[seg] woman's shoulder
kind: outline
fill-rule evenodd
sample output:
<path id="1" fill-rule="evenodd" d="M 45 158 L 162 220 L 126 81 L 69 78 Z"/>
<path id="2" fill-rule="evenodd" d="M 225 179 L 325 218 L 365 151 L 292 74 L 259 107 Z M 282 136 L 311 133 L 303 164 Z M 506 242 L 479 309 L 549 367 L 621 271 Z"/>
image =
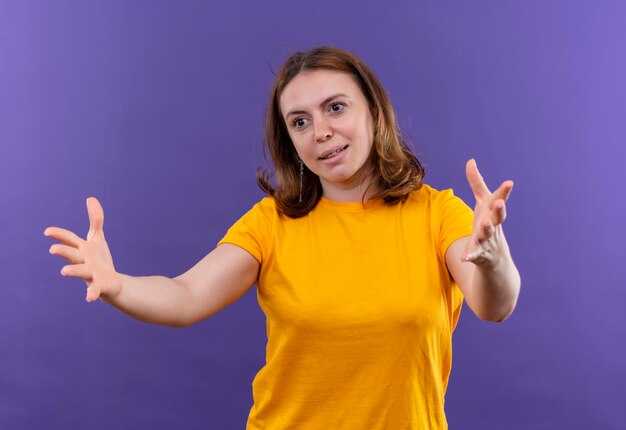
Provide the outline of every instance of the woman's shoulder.
<path id="1" fill-rule="evenodd" d="M 277 207 L 276 202 L 274 198 L 269 196 L 264 197 L 252 206 L 248 213 L 250 214 L 254 214 L 269 218 L 273 217 L 277 212 Z"/>
<path id="2" fill-rule="evenodd" d="M 418 189 L 414 191 L 409 194 L 409 198 L 420 201 L 427 199 L 429 200 L 447 196 L 454 193 L 452 189 L 444 189 L 440 190 L 433 187 L 425 183 L 423 183 Z"/>
<path id="3" fill-rule="evenodd" d="M 255 206 L 259 206 L 260 208 L 268 210 L 275 210 L 277 206 L 274 197 L 268 196 L 264 196 L 261 200 L 257 202 Z"/>
<path id="4" fill-rule="evenodd" d="M 453 204 L 463 202 L 463 200 L 455 194 L 452 188 L 442 189 L 437 189 L 432 187 L 427 184 L 423 184 L 418 190 L 412 192 L 407 200 L 410 201 L 421 204 L 426 204 L 433 207 L 443 207 L 449 204 Z"/>

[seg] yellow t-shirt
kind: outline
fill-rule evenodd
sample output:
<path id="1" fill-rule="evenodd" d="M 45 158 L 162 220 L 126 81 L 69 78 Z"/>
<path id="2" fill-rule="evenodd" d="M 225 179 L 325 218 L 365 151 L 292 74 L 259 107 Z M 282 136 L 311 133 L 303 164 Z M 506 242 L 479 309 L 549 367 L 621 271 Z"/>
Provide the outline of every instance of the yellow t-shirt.
<path id="1" fill-rule="evenodd" d="M 278 214 L 273 198 L 264 198 L 232 226 L 220 243 L 230 243 L 242 247 L 258 260 L 261 266 L 258 282 L 258 301 L 267 318 L 267 338 L 266 363 L 252 383 L 254 403 L 247 424 L 247 430 L 320 430 L 445 429 L 444 396 L 451 367 L 451 337 L 459 316 L 463 299 L 445 264 L 446 249 L 457 239 L 472 234 L 472 210 L 449 190 L 440 192 L 424 184 L 404 202 L 391 206 L 379 201 L 360 203 L 336 202 L 323 198 L 307 216 L 295 219 Z"/>

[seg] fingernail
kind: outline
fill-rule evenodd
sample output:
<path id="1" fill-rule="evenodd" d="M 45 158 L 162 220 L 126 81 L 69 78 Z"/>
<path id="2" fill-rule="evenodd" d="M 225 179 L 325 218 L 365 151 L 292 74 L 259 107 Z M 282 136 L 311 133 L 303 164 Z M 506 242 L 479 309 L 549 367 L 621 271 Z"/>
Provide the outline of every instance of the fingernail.
<path id="1" fill-rule="evenodd" d="M 60 272 L 62 276 L 66 276 L 64 270 L 65 269 L 61 269 L 61 271 Z"/>
<path id="2" fill-rule="evenodd" d="M 49 253 L 54 255 L 53 249 L 52 246 L 49 250 Z"/>
<path id="3" fill-rule="evenodd" d="M 48 230 L 44 230 L 43 234 L 45 235 L 43 236 L 49 236 L 48 232 L 46 231 Z"/>

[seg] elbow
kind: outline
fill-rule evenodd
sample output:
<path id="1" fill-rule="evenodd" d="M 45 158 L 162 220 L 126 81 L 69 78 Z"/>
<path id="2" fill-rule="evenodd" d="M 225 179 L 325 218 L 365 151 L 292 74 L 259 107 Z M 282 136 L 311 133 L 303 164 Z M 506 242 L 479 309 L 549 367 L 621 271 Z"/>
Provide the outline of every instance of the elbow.
<path id="1" fill-rule="evenodd" d="M 213 315 L 215 312 L 205 313 L 197 315 L 195 314 L 188 314 L 185 318 L 181 318 L 170 322 L 167 326 L 174 328 L 183 328 L 191 326 Z"/>
<path id="2" fill-rule="evenodd" d="M 172 323 L 168 324 L 168 327 L 173 328 L 178 328 L 178 329 L 187 327 L 193 324 L 188 323 L 182 323 L 175 322 L 177 323 Z"/>
<path id="3" fill-rule="evenodd" d="M 141 322 L 151 324 L 173 328 L 182 328 L 187 327 L 193 324 L 193 322 L 178 319 L 176 320 L 167 319 L 159 318 L 160 319 L 154 318 L 149 318 L 130 315 L 134 319 Z"/>
<path id="4" fill-rule="evenodd" d="M 515 308 L 515 304 L 512 305 L 491 310 L 490 311 L 476 312 L 477 317 L 483 321 L 500 323 L 506 321 L 512 314 Z"/>
<path id="5" fill-rule="evenodd" d="M 509 317 L 507 316 L 501 316 L 493 314 L 476 314 L 478 318 L 482 321 L 489 322 L 494 322 L 499 323 L 504 321 Z"/>
<path id="6" fill-rule="evenodd" d="M 511 313 L 507 314 L 497 314 L 481 315 L 477 315 L 480 320 L 487 322 L 492 322 L 499 323 L 503 322 L 509 318 L 510 314 Z"/>
<path id="7" fill-rule="evenodd" d="M 483 319 L 484 321 L 491 322 L 499 323 L 503 322 L 508 319 L 511 314 L 506 314 L 508 315 L 496 316 L 485 319 Z"/>
<path id="8" fill-rule="evenodd" d="M 171 327 L 176 328 L 184 328 L 189 327 L 203 320 L 205 318 L 186 318 L 175 322 L 175 323 L 171 324 Z"/>
<path id="9" fill-rule="evenodd" d="M 198 321 L 195 321 L 189 318 L 180 318 L 182 319 L 178 319 L 167 322 L 169 323 L 163 324 L 171 328 L 183 328 L 188 327 L 192 325 Z"/>

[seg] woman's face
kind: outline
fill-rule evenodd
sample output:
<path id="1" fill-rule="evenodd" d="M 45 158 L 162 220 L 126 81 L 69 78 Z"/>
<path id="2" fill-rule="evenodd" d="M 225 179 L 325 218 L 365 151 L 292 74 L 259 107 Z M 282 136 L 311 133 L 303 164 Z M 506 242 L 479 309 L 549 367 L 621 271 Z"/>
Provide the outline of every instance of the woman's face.
<path id="1" fill-rule="evenodd" d="M 373 121 L 367 100 L 358 85 L 350 75 L 342 72 L 320 69 L 299 73 L 284 89 L 279 100 L 280 110 L 288 129 L 290 137 L 299 156 L 307 167 L 319 177 L 326 196 L 333 194 L 333 190 L 358 189 L 362 180 L 360 173 L 367 165 L 373 145 Z"/>

